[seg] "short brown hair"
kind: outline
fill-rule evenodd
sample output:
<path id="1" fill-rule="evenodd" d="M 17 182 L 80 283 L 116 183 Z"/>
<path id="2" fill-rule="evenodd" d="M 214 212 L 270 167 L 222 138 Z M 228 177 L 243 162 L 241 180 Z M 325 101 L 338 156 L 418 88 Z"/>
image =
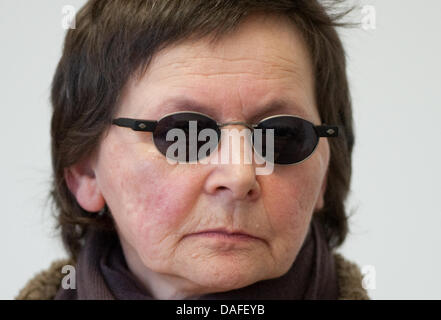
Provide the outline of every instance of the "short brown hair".
<path id="1" fill-rule="evenodd" d="M 312 58 L 315 78 L 315 90 L 317 105 L 322 122 L 339 125 L 343 129 L 339 139 L 329 139 L 331 152 L 324 208 L 315 214 L 325 227 L 329 247 L 339 246 L 344 240 L 348 231 L 347 217 L 344 203 L 350 187 L 352 155 L 354 140 L 352 110 L 346 72 L 345 51 L 334 27 L 344 25 L 339 21 L 348 11 L 333 15 L 327 10 L 342 1 L 331 1 L 327 8 L 317 0 L 117 0 L 90 0 L 78 13 L 76 19 L 77 29 L 68 30 L 65 40 L 63 53 L 53 79 L 51 97 L 53 112 L 51 126 L 53 178 L 51 196 L 64 244 L 71 256 L 75 258 L 80 250 L 86 230 L 91 226 L 113 228 L 110 214 L 90 213 L 81 208 L 67 186 L 64 175 L 64 170 L 96 151 L 101 138 L 110 125 L 121 93 L 129 78 L 141 70 L 145 71 L 155 53 L 168 45 L 194 37 L 212 36 L 214 41 L 234 30 L 245 17 L 256 12 L 280 14 L 287 16 L 295 23 L 305 40 Z"/>

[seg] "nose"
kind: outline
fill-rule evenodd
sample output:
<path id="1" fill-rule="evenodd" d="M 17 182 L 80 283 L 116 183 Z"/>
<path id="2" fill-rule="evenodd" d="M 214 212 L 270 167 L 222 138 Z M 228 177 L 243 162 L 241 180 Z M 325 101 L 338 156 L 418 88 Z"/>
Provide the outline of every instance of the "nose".
<path id="1" fill-rule="evenodd" d="M 209 194 L 220 196 L 232 201 L 242 200 L 252 201 L 257 199 L 260 195 L 260 186 L 256 178 L 256 170 L 253 158 L 253 151 L 252 144 L 247 134 L 251 134 L 251 131 L 242 131 L 243 127 L 237 126 L 228 126 L 228 128 L 222 128 L 221 141 L 217 151 L 218 163 L 212 165 L 212 170 L 207 178 L 205 188 Z"/>

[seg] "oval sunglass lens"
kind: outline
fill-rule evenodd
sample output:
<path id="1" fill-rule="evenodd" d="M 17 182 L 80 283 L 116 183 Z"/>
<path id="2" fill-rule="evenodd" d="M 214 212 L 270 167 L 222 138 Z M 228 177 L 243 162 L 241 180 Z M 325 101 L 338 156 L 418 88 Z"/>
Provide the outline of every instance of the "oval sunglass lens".
<path id="1" fill-rule="evenodd" d="M 201 114 L 188 112 L 189 113 L 180 113 L 172 114 L 163 118 L 159 121 L 153 134 L 155 144 L 159 151 L 167 157 L 178 162 L 193 162 L 198 160 L 199 150 L 206 142 L 203 140 L 199 141 L 201 131 L 205 129 L 211 129 L 216 137 L 219 138 L 219 128 L 214 120 Z M 209 154 L 204 152 L 203 155 L 205 156 Z"/>
<path id="2" fill-rule="evenodd" d="M 318 142 L 318 138 L 315 132 L 313 124 L 301 118 L 289 116 L 282 116 L 278 117 L 274 117 L 263 121 L 257 127 L 262 130 L 262 146 L 261 150 L 255 150 L 258 152 L 266 159 L 269 151 L 266 142 L 266 129 L 274 129 L 274 147 L 273 151 L 274 157 L 274 163 L 281 164 L 291 164 L 299 162 L 307 158 L 314 150 Z"/>

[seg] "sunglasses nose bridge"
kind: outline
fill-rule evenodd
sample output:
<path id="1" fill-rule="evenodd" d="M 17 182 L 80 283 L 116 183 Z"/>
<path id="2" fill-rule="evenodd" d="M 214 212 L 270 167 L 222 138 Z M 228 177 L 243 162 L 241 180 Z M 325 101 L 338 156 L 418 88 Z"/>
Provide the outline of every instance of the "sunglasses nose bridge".
<path id="1" fill-rule="evenodd" d="M 231 161 L 236 164 L 249 164 L 253 163 L 252 157 L 253 149 L 252 135 L 256 125 L 250 124 L 240 121 L 230 121 L 232 122 L 220 123 L 216 123 L 220 130 L 228 130 L 222 133 L 219 142 L 228 151 L 221 151 L 221 153 L 226 152 L 228 159 L 227 161 Z M 250 129 L 244 136 L 240 128 L 238 132 L 235 128 L 231 133 L 229 129 L 224 129 L 222 128 L 230 125 L 239 125 L 243 126 L 247 129 Z M 237 140 L 235 144 L 235 139 L 241 139 L 243 136 L 245 143 L 242 147 L 242 143 Z M 220 141 L 225 139 L 226 139 L 227 144 L 223 145 Z M 224 155 L 221 155 L 222 159 L 223 159 Z M 247 144 L 245 141 L 250 141 Z M 231 160 L 229 155 L 233 158 Z M 250 140 L 247 140 L 248 137 Z M 240 149 L 233 149 L 238 148 Z"/>

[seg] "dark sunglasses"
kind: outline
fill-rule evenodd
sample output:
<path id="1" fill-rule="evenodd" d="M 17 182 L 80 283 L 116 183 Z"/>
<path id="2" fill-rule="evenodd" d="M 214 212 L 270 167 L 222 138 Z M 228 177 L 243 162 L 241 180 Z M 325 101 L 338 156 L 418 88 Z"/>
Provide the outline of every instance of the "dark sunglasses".
<path id="1" fill-rule="evenodd" d="M 165 115 L 159 121 L 123 118 L 113 119 L 112 124 L 122 127 L 127 127 L 136 131 L 153 132 L 153 141 L 156 147 L 166 157 L 168 148 L 176 141 L 166 141 L 167 133 L 172 129 L 182 129 L 186 136 L 187 155 L 190 155 L 189 146 L 191 139 L 189 132 L 189 127 L 190 121 L 197 121 L 197 137 L 203 129 L 211 129 L 215 131 L 217 136 L 217 143 L 219 143 L 221 135 L 221 127 L 228 125 L 239 124 L 243 125 L 250 129 L 254 133 L 254 129 L 262 129 L 262 148 L 254 148 L 264 159 L 266 155 L 266 129 L 273 129 L 274 137 L 274 163 L 279 164 L 297 164 L 307 159 L 315 150 L 318 144 L 320 137 L 338 137 L 338 126 L 316 125 L 302 118 L 292 115 L 276 115 L 268 117 L 262 120 L 257 124 L 249 124 L 242 122 L 217 123 L 214 119 L 202 113 L 189 111 L 183 111 Z M 197 152 L 205 142 L 201 141 L 194 141 L 197 146 Z M 187 156 L 186 161 L 195 161 Z M 254 135 L 253 136 L 253 146 L 254 144 Z"/>

